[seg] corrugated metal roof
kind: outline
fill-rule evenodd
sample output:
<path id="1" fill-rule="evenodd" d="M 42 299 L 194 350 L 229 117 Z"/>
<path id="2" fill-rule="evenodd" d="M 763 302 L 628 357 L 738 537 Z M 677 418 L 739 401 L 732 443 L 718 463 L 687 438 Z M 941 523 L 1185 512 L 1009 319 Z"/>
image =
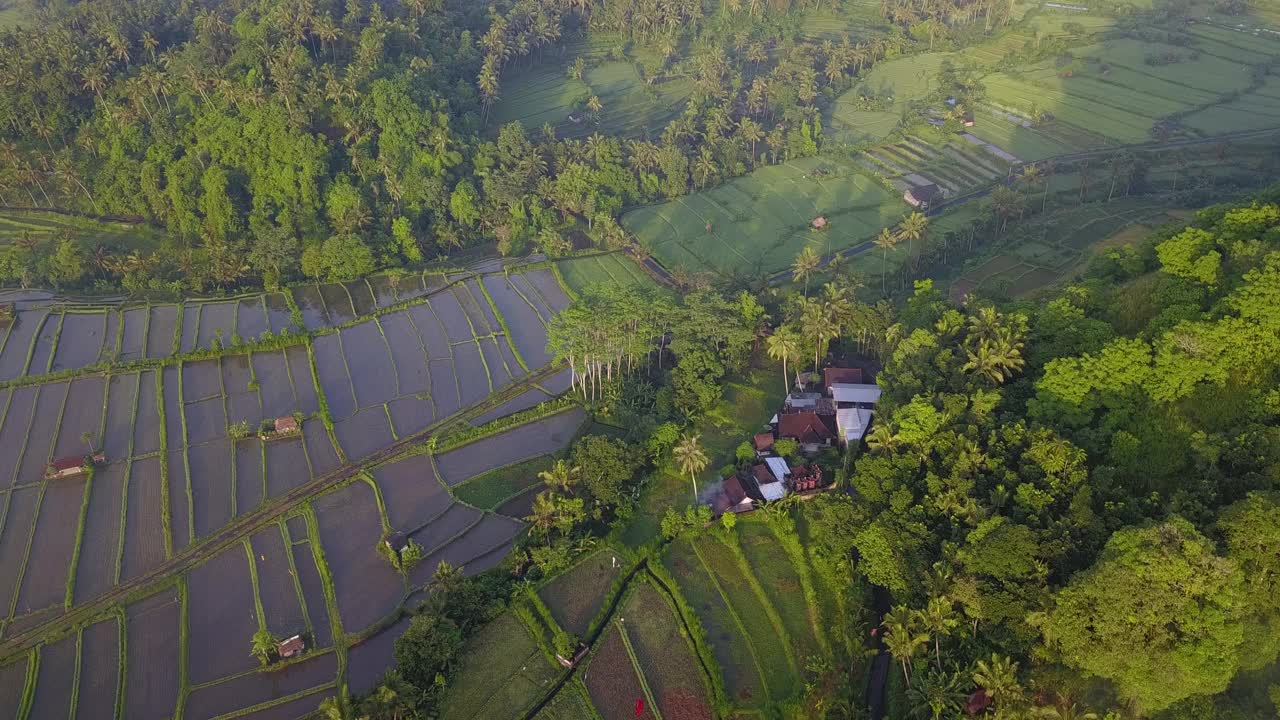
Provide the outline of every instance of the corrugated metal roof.
<path id="1" fill-rule="evenodd" d="M 767 457 L 765 461 L 773 475 L 776 479 L 781 480 L 785 479 L 790 474 L 790 470 L 784 458 L 778 457 Z"/>
<path id="2" fill-rule="evenodd" d="M 786 494 L 786 490 L 782 482 L 772 482 L 770 483 L 760 483 L 758 486 L 763 497 L 768 501 L 781 500 Z"/>
<path id="3" fill-rule="evenodd" d="M 872 417 L 872 411 L 861 408 L 844 408 L 837 411 L 836 417 L 841 435 L 846 442 L 861 440 L 865 433 Z"/>
<path id="4" fill-rule="evenodd" d="M 838 403 L 857 403 L 872 404 L 877 403 L 882 391 L 878 385 L 868 384 L 855 384 L 837 383 L 832 385 L 832 397 Z"/>

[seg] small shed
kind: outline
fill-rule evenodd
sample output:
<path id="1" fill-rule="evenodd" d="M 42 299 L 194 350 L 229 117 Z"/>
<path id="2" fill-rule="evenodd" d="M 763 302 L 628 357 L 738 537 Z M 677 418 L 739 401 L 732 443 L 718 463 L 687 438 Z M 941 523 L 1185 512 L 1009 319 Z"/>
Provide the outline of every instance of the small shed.
<path id="1" fill-rule="evenodd" d="M 750 511 L 754 509 L 754 502 L 747 494 L 740 480 L 735 474 L 724 479 L 719 492 L 711 501 L 712 510 L 718 515 L 726 512 L 741 513 Z"/>
<path id="2" fill-rule="evenodd" d="M 107 460 L 104 452 L 97 452 L 87 456 L 71 456 L 57 459 L 46 466 L 44 476 L 45 480 L 64 479 L 78 477 L 84 474 L 88 466 L 95 466 L 104 464 Z"/>
<path id="3" fill-rule="evenodd" d="M 277 644 L 277 654 L 281 659 L 285 659 L 298 656 L 304 652 L 306 648 L 305 642 L 300 635 L 295 635 L 282 641 Z"/>
<path id="4" fill-rule="evenodd" d="M 927 207 L 936 201 L 942 199 L 942 192 L 938 185 L 933 183 L 923 184 L 925 185 L 914 186 L 905 192 L 903 198 L 910 205 L 914 207 Z"/>
<path id="5" fill-rule="evenodd" d="M 975 124 L 975 116 L 973 111 L 966 111 L 962 117 L 963 127 L 973 127 Z"/>
<path id="6" fill-rule="evenodd" d="M 838 429 L 841 440 L 846 443 L 859 442 L 865 435 L 872 418 L 872 411 L 868 409 L 855 407 L 838 409 L 836 415 Z"/>
<path id="7" fill-rule="evenodd" d="M 259 434 L 262 439 L 279 439 L 294 436 L 301 433 L 301 424 L 292 416 L 282 416 L 263 424 L 265 426 Z"/>
<path id="8" fill-rule="evenodd" d="M 823 446 L 828 446 L 835 437 L 835 433 L 816 412 L 797 412 L 781 415 L 779 426 L 779 436 L 796 440 L 801 446 L 804 451 L 809 453 L 816 452 Z"/>
<path id="9" fill-rule="evenodd" d="M 763 432 L 754 435 L 753 440 L 754 449 L 759 453 L 763 454 L 772 450 L 775 440 L 774 435 L 770 432 Z"/>
<path id="10" fill-rule="evenodd" d="M 828 224 L 828 222 L 825 216 L 821 216 L 814 218 L 811 222 L 811 227 L 818 230 L 826 228 Z"/>
<path id="11" fill-rule="evenodd" d="M 791 475 L 791 471 L 785 459 L 780 457 L 770 457 L 765 459 L 765 463 L 772 477 L 780 481 L 784 481 Z"/>
<path id="12" fill-rule="evenodd" d="M 768 465 L 758 464 L 753 467 L 752 476 L 759 491 L 759 497 L 765 501 L 772 501 L 782 499 L 786 494 L 786 489 L 780 478 L 776 477 Z"/>
<path id="13" fill-rule="evenodd" d="M 857 384 L 863 382 L 863 371 L 859 368 L 826 367 L 823 371 L 825 392 L 830 396 L 832 393 L 832 386 L 837 383 L 852 383 Z"/>
<path id="14" fill-rule="evenodd" d="M 408 544 L 408 536 L 403 532 L 397 531 L 390 534 L 384 538 L 384 543 L 388 549 L 398 554 L 403 551 Z"/>

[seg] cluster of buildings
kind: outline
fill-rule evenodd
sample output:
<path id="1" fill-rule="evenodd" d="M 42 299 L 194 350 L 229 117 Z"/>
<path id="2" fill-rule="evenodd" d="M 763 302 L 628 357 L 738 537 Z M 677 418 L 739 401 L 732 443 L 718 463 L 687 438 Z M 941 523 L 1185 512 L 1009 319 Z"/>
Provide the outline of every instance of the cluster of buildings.
<path id="1" fill-rule="evenodd" d="M 866 433 L 881 392 L 878 385 L 865 382 L 861 368 L 828 367 L 820 374 L 806 372 L 798 374 L 794 389 L 786 398 L 783 406 L 765 429 L 753 436 L 752 445 L 757 456 L 749 469 L 725 478 L 719 492 L 711 497 L 710 504 L 715 513 L 751 511 L 759 503 L 779 500 L 790 494 L 808 494 L 825 490 L 831 482 L 812 458 L 826 449 L 860 443 Z M 778 440 L 794 441 L 799 455 L 793 455 L 794 466 L 776 452 Z M 796 462 L 801 455 L 807 461 L 802 464 Z"/>

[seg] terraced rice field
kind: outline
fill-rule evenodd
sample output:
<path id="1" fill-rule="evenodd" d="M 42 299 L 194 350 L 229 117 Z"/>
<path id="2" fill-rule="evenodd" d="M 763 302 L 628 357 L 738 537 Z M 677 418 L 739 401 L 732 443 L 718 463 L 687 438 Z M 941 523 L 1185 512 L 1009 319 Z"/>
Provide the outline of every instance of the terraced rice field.
<path id="1" fill-rule="evenodd" d="M 441 715 L 442 720 L 512 720 L 521 716 L 550 686 L 559 668 L 541 652 L 532 636 L 511 613 L 505 613 L 485 627 L 469 640 L 462 655 L 462 663 L 446 694 Z"/>
<path id="2" fill-rule="evenodd" d="M 947 197 L 954 197 L 970 190 L 990 185 L 994 181 L 1005 176 L 1010 166 L 1009 160 L 968 142 L 954 142 L 944 147 L 938 147 L 920 138 L 914 136 L 893 144 L 875 147 L 862 152 L 861 165 L 886 178 L 899 189 L 905 191 L 918 186 L 935 184 L 942 189 Z"/>
<path id="3" fill-rule="evenodd" d="M 0 388 L 0 455 L 12 458 L 0 476 L 0 641 L 99 598 L 120 583 L 143 577 L 187 547 L 216 535 L 229 523 L 319 477 L 408 435 L 417 433 L 545 367 L 545 323 L 570 300 L 549 268 L 483 277 L 430 275 L 293 289 L 326 331 L 281 350 L 234 353 L 143 368 L 119 363 L 213 344 L 230 333 L 260 334 L 290 321 L 291 299 L 278 295 L 136 307 L 87 307 L 38 293 L 18 294 L 20 321 L 3 333 L 14 349 L 1 363 L 15 379 L 30 369 L 96 364 L 105 353 L 116 362 L 105 370 L 60 380 Z M 369 470 L 345 485 L 292 506 L 283 521 L 257 526 L 143 598 L 109 608 L 80 632 L 6 661 L 0 669 L 0 697 L 27 697 L 27 663 L 44 658 L 30 688 L 40 707 L 28 717 L 66 716 L 65 703 L 80 698 L 78 716 L 143 718 L 302 717 L 335 691 L 341 657 L 368 663 L 352 684 L 375 682 L 391 659 L 392 629 L 373 633 L 428 583 L 441 560 L 477 574 L 501 562 L 524 525 L 515 519 L 455 502 L 446 487 L 568 443 L 584 417 L 575 409 L 442 454 L 410 456 Z M 298 662 L 262 670 L 248 652 L 251 636 L 261 627 L 278 637 L 302 634 L 309 650 Z M 405 531 L 427 551 L 423 563 L 404 577 L 376 551 L 390 530 Z M 552 397 L 566 388 L 558 375 L 495 403 L 474 422 L 494 420 Z M 108 460 L 90 476 L 46 482 L 43 468 L 52 458 L 84 456 L 90 447 L 103 448 Z M 295 414 L 305 418 L 299 436 L 273 441 L 236 437 L 230 426 Z M 333 431 L 324 425 L 323 408 L 333 413 Z"/>
<path id="4" fill-rule="evenodd" d="M 24 237 L 37 241 L 44 241 L 67 235 L 87 249 L 101 245 L 146 248 L 159 244 L 164 233 L 145 225 L 120 222 L 109 222 L 39 210 L 6 210 L 0 213 L 0 245 L 6 245 Z M 6 191 L 8 195 L 7 205 L 39 205 L 42 198 L 32 201 L 31 197 L 15 195 Z M 0 27 L 4 26 L 6 18 L 22 11 L 6 8 L 0 2 Z"/>
<path id="5" fill-rule="evenodd" d="M 582 636 L 589 630 L 590 623 L 599 611 L 614 580 L 627 564 L 626 559 L 615 550 L 604 548 L 583 560 L 572 569 L 560 575 L 539 590 L 540 595 L 560 627 L 571 633 Z"/>
<path id="6" fill-rule="evenodd" d="M 806 244 L 823 253 L 852 246 L 872 237 L 881 227 L 899 220 L 905 205 L 849 163 L 829 158 L 809 158 L 763 168 L 720 186 L 668 202 L 631 211 L 623 219 L 623 225 L 669 269 L 712 270 L 731 274 L 754 275 L 786 267 Z M 823 232 L 810 230 L 810 222 L 819 215 L 827 217 L 829 224 Z"/>

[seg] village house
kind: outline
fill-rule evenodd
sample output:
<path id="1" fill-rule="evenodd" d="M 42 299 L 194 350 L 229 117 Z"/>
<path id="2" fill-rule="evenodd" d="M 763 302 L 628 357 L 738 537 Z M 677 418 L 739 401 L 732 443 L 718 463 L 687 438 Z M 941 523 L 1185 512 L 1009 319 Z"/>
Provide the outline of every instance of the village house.
<path id="1" fill-rule="evenodd" d="M 862 383 L 862 370 L 855 368 L 826 368 L 824 372 L 824 383 L 828 395 L 835 407 L 836 425 L 840 441 L 845 444 L 860 442 L 865 435 L 875 407 L 882 392 L 878 385 Z"/>
<path id="2" fill-rule="evenodd" d="M 929 208 L 935 202 L 943 199 L 942 190 L 934 182 L 922 185 L 913 187 L 907 190 L 903 196 L 904 201 L 913 207 L 925 209 Z"/>
<path id="3" fill-rule="evenodd" d="M 388 549 L 397 554 L 401 553 L 408 546 L 408 539 L 405 533 L 397 530 L 384 538 L 384 544 Z"/>
<path id="4" fill-rule="evenodd" d="M 774 435 L 770 432 L 762 432 L 754 435 L 752 443 L 758 457 L 763 457 L 772 452 L 775 440 Z"/>
<path id="5" fill-rule="evenodd" d="M 88 466 L 99 466 L 106 463 L 106 455 L 102 452 L 97 452 L 89 456 L 73 456 L 57 459 L 45 467 L 44 479 L 49 480 L 74 478 L 85 474 Z"/>
<path id="6" fill-rule="evenodd" d="M 299 422 L 292 416 L 282 416 L 265 422 L 258 436 L 264 440 L 269 440 L 280 439 L 297 435 L 301 433 L 301 427 Z"/>
<path id="7" fill-rule="evenodd" d="M 836 438 L 836 433 L 833 427 L 828 425 L 824 418 L 835 418 L 831 416 L 825 416 L 813 411 L 783 413 L 779 418 L 777 431 L 778 437 L 795 440 L 806 454 L 813 454 L 830 445 Z"/>
<path id="8" fill-rule="evenodd" d="M 784 483 L 771 471 L 770 466 L 764 463 L 760 463 L 752 466 L 752 478 L 755 482 L 757 493 L 748 493 L 756 496 L 757 500 L 764 501 L 779 500 L 786 496 L 786 489 Z"/>
<path id="9" fill-rule="evenodd" d="M 815 217 L 811 222 L 811 227 L 814 229 L 823 229 L 827 227 L 828 223 L 827 218 L 823 216 Z"/>
<path id="10" fill-rule="evenodd" d="M 276 653 L 282 660 L 298 656 L 302 654 L 306 648 L 305 640 L 299 635 L 295 635 L 277 643 Z"/>
<path id="11" fill-rule="evenodd" d="M 748 512 L 754 509 L 754 501 L 748 495 L 741 481 L 736 474 L 725 478 L 719 491 L 711 500 L 710 505 L 714 514 L 721 515 L 727 512 L 739 513 Z"/>

